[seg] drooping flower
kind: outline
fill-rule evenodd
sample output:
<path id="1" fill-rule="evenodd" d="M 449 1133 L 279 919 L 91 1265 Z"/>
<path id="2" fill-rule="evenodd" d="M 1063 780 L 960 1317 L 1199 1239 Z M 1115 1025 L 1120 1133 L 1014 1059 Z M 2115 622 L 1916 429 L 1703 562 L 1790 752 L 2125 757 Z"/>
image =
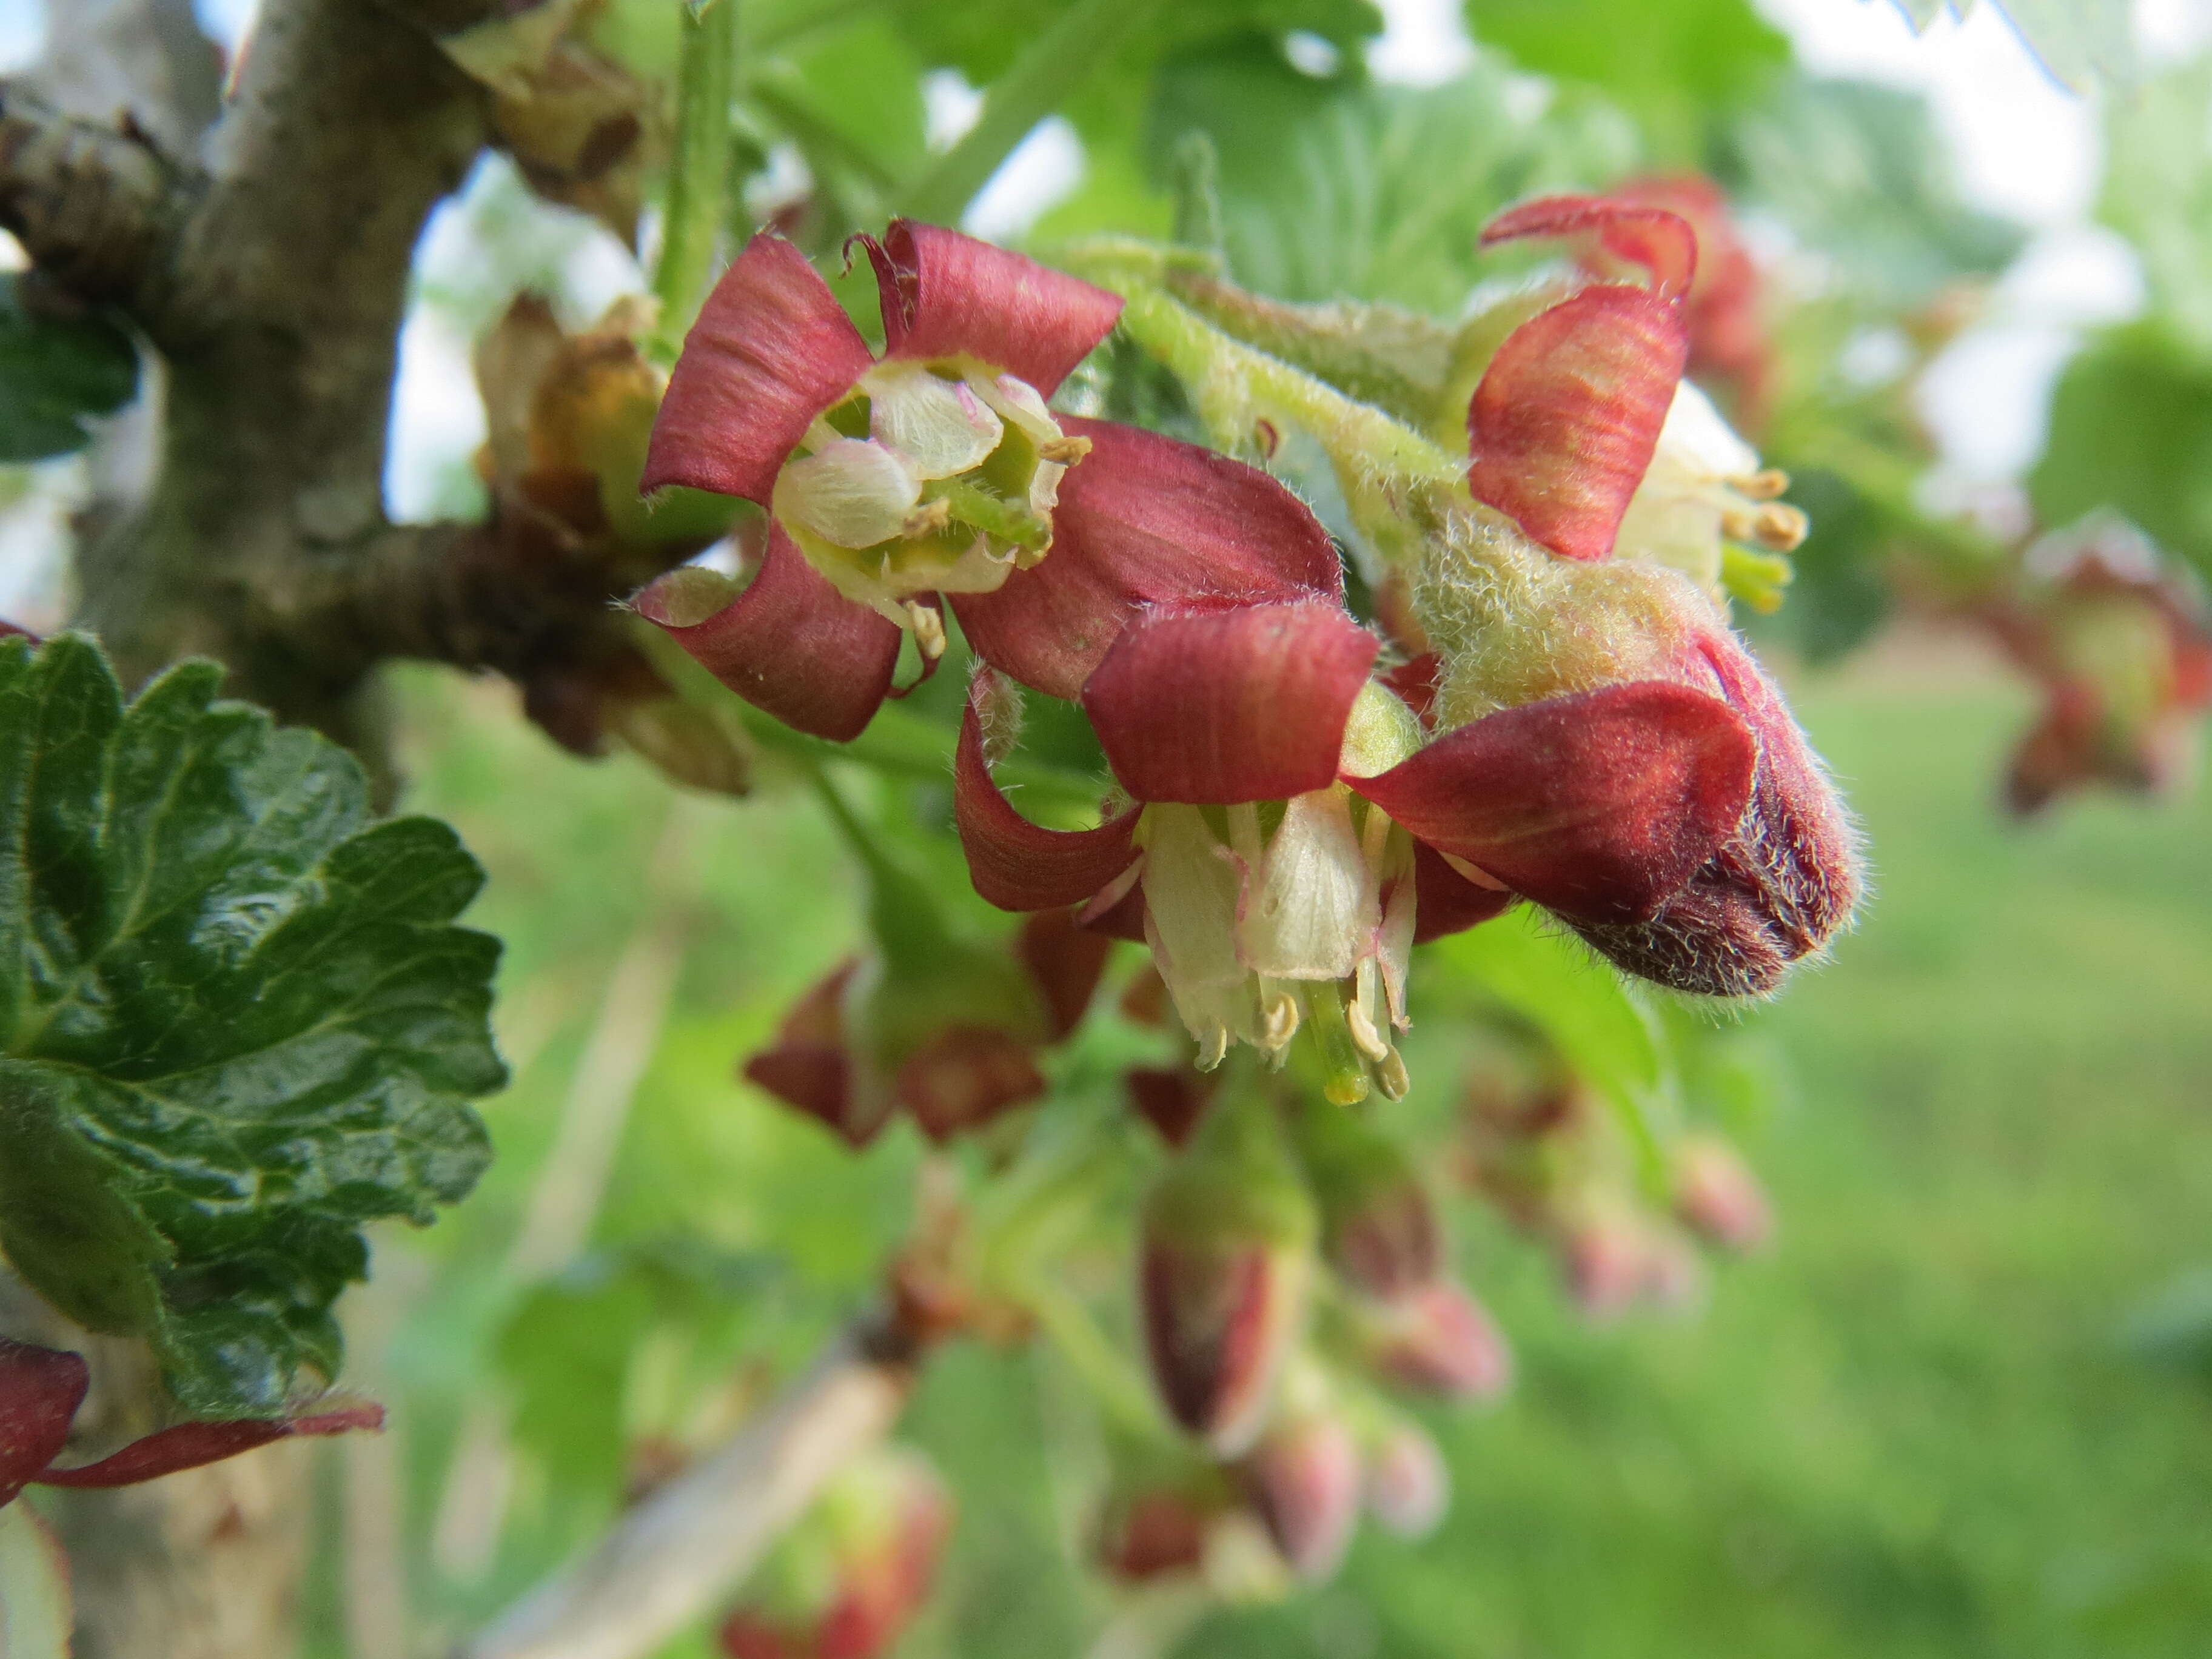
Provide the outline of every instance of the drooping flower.
<path id="1" fill-rule="evenodd" d="M 2099 525 L 2058 579 L 1984 605 L 1981 617 L 2017 665 L 2038 683 L 2045 701 L 2041 714 L 2015 747 L 2006 780 L 2006 805 L 2019 817 L 2033 816 L 2066 793 L 2094 786 L 2151 793 L 2170 787 L 2185 773 L 2192 757 L 2195 722 L 2212 702 L 2212 629 L 2200 604 L 2156 565 L 2156 555 L 2139 536 L 2113 525 Z"/>
<path id="2" fill-rule="evenodd" d="M 1410 1391 L 1452 1400 L 1489 1399 L 1504 1391 L 1512 1381 L 1513 1364 L 1510 1348 L 1491 1316 L 1463 1286 L 1449 1279 L 1440 1279 L 1407 1289 L 1387 1299 L 1360 1298 L 1355 1312 L 1366 1363 L 1384 1379 Z"/>
<path id="3" fill-rule="evenodd" d="M 1206 1068 L 1240 1042 L 1279 1056 L 1302 1026 L 1312 1025 L 1334 1100 L 1357 1101 L 1373 1081 L 1394 1095 L 1406 1085 L 1390 1031 L 1407 1024 L 1403 985 L 1411 945 L 1487 920 L 1520 896 L 1594 927 L 1651 917 L 1737 828 L 1753 775 L 1752 740 L 1727 702 L 1671 684 L 1624 684 L 1504 711 L 1431 738 L 1405 704 L 1369 677 L 1379 643 L 1331 598 L 1208 611 L 1156 609 L 1127 626 L 1083 688 L 1083 700 L 1117 779 L 1137 804 L 1091 831 L 1053 831 L 1027 822 L 995 787 L 983 752 L 978 677 L 956 763 L 956 816 L 977 891 L 1001 908 L 1028 910 L 1088 902 L 1092 920 L 1145 938 Z"/>
<path id="4" fill-rule="evenodd" d="M 833 1130 L 854 1146 L 866 1146 L 902 1108 L 933 1141 L 981 1125 L 1046 1092 L 1036 1055 L 1073 1030 L 1089 1005 L 1111 942 L 1107 937 L 1078 929 L 1065 909 L 1029 916 L 1008 951 L 938 939 L 902 963 L 880 952 L 844 963 L 802 997 L 780 1026 L 775 1043 L 746 1061 L 744 1077 Z"/>
<path id="5" fill-rule="evenodd" d="M 1619 196 L 1542 198 L 1507 211 L 1484 230 L 1484 246 L 1533 235 L 1582 235 L 1607 265 L 1642 268 L 1650 285 L 1603 281 L 1582 287 L 1516 328 L 1498 348 L 1469 404 L 1470 484 L 1478 499 L 1510 517 L 1534 541 L 1561 556 L 1590 561 L 1616 555 L 1672 565 L 1717 592 L 1723 538 L 1780 553 L 1794 549 L 1806 534 L 1803 515 L 1776 501 L 1788 480 L 1765 470 L 1683 375 L 1691 360 L 1700 246 L 1691 222 L 1656 203 Z"/>
<path id="6" fill-rule="evenodd" d="M 1673 1151 L 1672 1185 L 1675 1212 L 1684 1224 L 1710 1243 L 1737 1252 L 1753 1250 L 1768 1240 L 1773 1227 L 1772 1209 L 1757 1178 L 1734 1146 L 1717 1134 L 1701 1133 L 1686 1135 Z"/>
<path id="7" fill-rule="evenodd" d="M 1136 607 L 1156 602 L 1230 602 L 1317 590 L 1334 578 L 1334 551 L 1294 499 L 1263 474 L 1219 455 L 1135 428 L 1054 416 L 1045 401 L 1115 323 L 1121 301 L 1103 290 L 956 232 L 901 219 L 878 240 L 862 239 L 878 279 L 887 348 L 876 357 L 804 256 L 777 236 L 757 235 L 718 284 L 687 341 L 656 425 L 641 487 L 683 484 L 755 501 L 772 514 L 766 558 L 743 589 L 700 568 L 670 572 L 633 601 L 739 694 L 797 728 L 839 741 L 856 736 L 890 690 L 903 629 L 932 664 L 945 641 L 939 597 L 951 605 L 978 653 L 1036 690 L 1071 696 Z"/>

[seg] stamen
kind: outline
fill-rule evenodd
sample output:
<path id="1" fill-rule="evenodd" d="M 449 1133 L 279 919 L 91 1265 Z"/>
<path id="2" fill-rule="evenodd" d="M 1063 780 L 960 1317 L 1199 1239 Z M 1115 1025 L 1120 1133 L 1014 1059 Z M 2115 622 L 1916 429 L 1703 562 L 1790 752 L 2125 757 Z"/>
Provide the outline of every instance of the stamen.
<path id="1" fill-rule="evenodd" d="M 1767 468 L 1753 474 L 1727 478 L 1723 481 L 1741 495 L 1755 502 L 1778 499 L 1787 491 L 1790 481 L 1788 474 L 1780 468 Z"/>
<path id="2" fill-rule="evenodd" d="M 923 501 L 909 514 L 901 526 L 901 535 L 903 538 L 918 539 L 937 533 L 948 526 L 952 516 L 950 503 L 941 499 L 930 499 Z"/>
<path id="3" fill-rule="evenodd" d="M 1401 1054 L 1394 1048 L 1376 1069 L 1376 1082 L 1385 1098 L 1394 1101 L 1404 1098 L 1410 1088 L 1410 1075 Z"/>
<path id="4" fill-rule="evenodd" d="M 1803 543 L 1810 525 L 1804 513 L 1785 503 L 1771 502 L 1753 509 L 1732 507 L 1723 512 L 1722 522 L 1723 534 L 1732 540 L 1748 542 L 1775 552 L 1790 552 Z"/>
<path id="5" fill-rule="evenodd" d="M 1279 1054 L 1294 1037 L 1301 1024 L 1302 1012 L 1297 997 L 1290 992 L 1263 981 L 1261 988 L 1261 1028 L 1259 1046 L 1273 1054 Z"/>
<path id="6" fill-rule="evenodd" d="M 1379 1033 L 1370 1013 L 1358 1000 L 1347 1002 L 1345 1009 L 1348 1029 L 1353 1043 L 1368 1060 L 1379 1063 L 1384 1061 L 1392 1051 L 1390 1046 Z"/>
<path id="7" fill-rule="evenodd" d="M 926 659 L 933 661 L 941 657 L 946 647 L 947 641 L 941 616 L 935 608 L 910 599 L 903 608 L 917 647 Z"/>
<path id="8" fill-rule="evenodd" d="M 1084 435 L 1063 434 L 1044 440 L 1038 446 L 1038 456 L 1044 461 L 1066 465 L 1071 465 L 1086 457 L 1092 448 L 1092 440 Z"/>
<path id="9" fill-rule="evenodd" d="M 1230 1042 L 1230 1034 L 1225 1026 L 1212 1021 L 1199 1037 L 1199 1052 L 1195 1060 L 1196 1069 L 1203 1073 L 1216 1070 L 1225 1056 Z"/>

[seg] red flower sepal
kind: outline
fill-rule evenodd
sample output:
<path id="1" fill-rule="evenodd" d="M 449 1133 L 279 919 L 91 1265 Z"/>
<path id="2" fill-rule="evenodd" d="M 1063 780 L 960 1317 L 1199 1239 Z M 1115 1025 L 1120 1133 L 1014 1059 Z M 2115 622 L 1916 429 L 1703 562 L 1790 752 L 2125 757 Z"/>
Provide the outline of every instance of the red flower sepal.
<path id="1" fill-rule="evenodd" d="M 1583 288 L 1517 327 L 1500 345 L 1477 387 L 1468 411 L 1471 489 L 1477 498 L 1515 520 L 1531 538 L 1562 556 L 1590 561 L 1609 554 L 1631 500 L 1650 465 L 1674 392 L 1689 359 L 1689 333 L 1681 303 L 1697 269 L 1696 238 L 1688 223 L 1670 211 L 1593 197 L 1553 197 L 1527 203 L 1498 216 L 1483 232 L 1484 246 L 1529 235 L 1588 234 L 1616 260 L 1644 268 L 1650 284 L 1595 283 Z"/>
<path id="2" fill-rule="evenodd" d="M 689 568 L 660 579 L 634 601 L 738 692 L 797 728 L 839 741 L 857 735 L 889 690 L 902 629 L 912 630 L 928 663 L 945 646 L 939 596 L 947 597 L 980 654 L 1037 690 L 1072 696 L 1137 607 L 1163 601 L 1226 603 L 1338 589 L 1337 560 L 1324 532 L 1286 491 L 1255 469 L 1136 428 L 1054 416 L 1044 400 L 1113 325 L 1121 302 L 1102 290 L 951 230 L 897 220 L 880 242 L 862 239 L 877 276 L 889 348 L 875 358 L 805 257 L 775 236 L 756 236 L 711 295 L 676 367 L 654 432 L 642 488 L 678 484 L 749 498 L 771 511 L 777 531 L 759 574 L 742 592 Z"/>
<path id="3" fill-rule="evenodd" d="M 1088 1007 L 1111 944 L 1109 938 L 1076 927 L 1073 914 L 1061 909 L 1029 916 L 1008 951 L 951 941 L 903 964 L 889 955 L 848 961 L 810 990 L 785 1018 L 774 1044 L 748 1060 L 742 1075 L 787 1103 L 815 1117 L 856 1148 L 868 1144 L 901 1109 L 934 1141 L 981 1125 L 1044 1094 L 1047 1082 L 1036 1062 L 1040 1051 L 1068 1036 Z"/>
<path id="4" fill-rule="evenodd" d="M 1407 955 L 1414 940 L 1487 918 L 1523 896 L 1579 921 L 1620 923 L 1651 917 L 1735 830 L 1749 790 L 1754 752 L 1744 724 L 1722 698 L 1661 682 L 1618 686 L 1509 709 L 1431 738 L 1398 699 L 1368 678 L 1378 643 L 1334 602 L 1319 599 L 1218 610 L 1153 610 L 1130 624 L 1085 686 L 1082 697 L 1116 775 L 1141 807 L 1085 832 L 1056 832 L 1030 823 L 998 793 L 983 757 L 978 684 L 966 718 L 956 771 L 956 817 L 979 892 L 1006 908 L 1088 902 L 1092 917 L 1118 915 L 1133 890 L 1158 966 L 1209 1068 L 1238 1040 L 1277 1054 L 1310 1019 L 1322 1044 L 1333 1098 L 1357 1100 L 1373 1079 L 1392 1093 L 1405 1086 L 1388 1030 L 1403 1026 Z"/>

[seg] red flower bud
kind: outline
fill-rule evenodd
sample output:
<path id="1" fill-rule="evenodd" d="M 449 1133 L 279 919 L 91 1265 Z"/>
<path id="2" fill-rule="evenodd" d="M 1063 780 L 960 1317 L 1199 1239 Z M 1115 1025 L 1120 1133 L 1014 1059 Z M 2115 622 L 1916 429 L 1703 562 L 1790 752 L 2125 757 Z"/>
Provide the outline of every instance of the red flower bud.
<path id="1" fill-rule="evenodd" d="M 1282 1148 L 1269 1109 L 1263 1102 L 1231 1097 L 1210 1111 L 1192 1142 L 1165 1170 L 1146 1200 L 1139 1236 L 1139 1297 L 1152 1376 L 1170 1417 L 1219 1455 L 1234 1455 L 1249 1445 L 1265 1420 L 1279 1374 L 1303 1324 L 1315 1226 L 1312 1205 Z"/>
<path id="2" fill-rule="evenodd" d="M 1194 1572 L 1201 1568 L 1216 1508 L 1193 1492 L 1162 1488 L 1119 1500 L 1109 1509 L 1100 1528 L 1096 1555 L 1100 1566 L 1113 1577 L 1132 1583 L 1176 1574 Z"/>
<path id="3" fill-rule="evenodd" d="M 1735 1148 L 1717 1136 L 1699 1135 L 1686 1138 L 1675 1150 L 1674 1182 L 1675 1210 L 1683 1223 L 1709 1242 L 1730 1250 L 1747 1251 L 1764 1243 L 1772 1230 L 1771 1210 L 1757 1179 Z"/>
<path id="4" fill-rule="evenodd" d="M 1492 1397 L 1509 1387 L 1513 1371 L 1510 1351 L 1493 1321 L 1469 1293 L 1455 1284 L 1443 1282 L 1421 1285 L 1390 1301 L 1361 1307 L 1370 1362 L 1385 1379 L 1412 1391 L 1452 1399 L 1470 1400 Z"/>
<path id="5" fill-rule="evenodd" d="M 1566 1263 L 1571 1292 L 1586 1314 L 1599 1321 L 1616 1317 L 1640 1303 L 1666 1308 L 1679 1307 L 1696 1298 L 1704 1283 L 1699 1264 L 1687 1242 L 1680 1234 L 1624 1207 L 1604 1205 L 1569 1223 L 1565 1241 Z"/>
<path id="6" fill-rule="evenodd" d="M 1360 1507 L 1363 1483 L 1359 1450 L 1349 1429 L 1334 1414 L 1317 1413 L 1294 1418 L 1271 1429 L 1255 1447 L 1241 1468 L 1249 1501 L 1273 1542 L 1298 1578 L 1315 1583 L 1334 1574 L 1349 1546 Z"/>
<path id="7" fill-rule="evenodd" d="M 1300 1155 L 1321 1212 L 1322 1256 L 1352 1286 L 1382 1299 L 1395 1297 L 1432 1281 L 1440 1269 L 1443 1249 L 1441 1230 L 1432 1199 L 1401 1147 L 1350 1109 L 1315 1102 L 1297 1118 Z"/>

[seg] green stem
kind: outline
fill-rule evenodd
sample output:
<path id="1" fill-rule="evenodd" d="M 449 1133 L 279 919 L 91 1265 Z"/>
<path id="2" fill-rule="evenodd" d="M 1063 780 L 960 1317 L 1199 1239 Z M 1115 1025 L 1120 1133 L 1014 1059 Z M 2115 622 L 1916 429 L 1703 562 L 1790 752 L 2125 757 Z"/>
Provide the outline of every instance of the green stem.
<path id="1" fill-rule="evenodd" d="M 1097 1401 L 1133 1433 L 1148 1438 L 1159 1438 L 1166 1430 L 1149 1386 L 1131 1360 L 1108 1339 L 1084 1305 L 1066 1291 L 1035 1279 L 1024 1287 L 1019 1298 L 1043 1332 L 1081 1378 Z"/>
<path id="2" fill-rule="evenodd" d="M 702 298 L 725 216 L 731 115 L 737 55 L 738 0 L 709 0 L 705 8 L 684 12 L 678 94 L 677 131 L 661 248 L 653 279 L 660 307 L 657 341 L 672 353 L 680 344 Z"/>
<path id="3" fill-rule="evenodd" d="M 977 124 L 950 149 L 934 159 L 901 195 L 900 205 L 912 217 L 942 223 L 956 223 L 970 202 L 1037 124 L 1055 111 L 1083 81 L 1116 56 L 1121 45 L 1148 23 L 1163 0 L 1079 0 L 1027 47 L 1006 74 L 990 86 Z"/>
<path id="4" fill-rule="evenodd" d="M 763 747 L 805 763 L 851 762 L 883 773 L 942 784 L 950 779 L 951 734 L 939 723 L 895 707 L 884 707 L 860 737 L 846 744 L 833 744 L 799 732 L 747 703 L 738 712 L 748 733 Z M 1031 804 L 1046 804 L 1068 814 L 1094 814 L 1104 791 L 1097 780 L 1070 769 L 1013 757 L 997 764 L 993 772 L 1002 787 L 1022 789 Z"/>

